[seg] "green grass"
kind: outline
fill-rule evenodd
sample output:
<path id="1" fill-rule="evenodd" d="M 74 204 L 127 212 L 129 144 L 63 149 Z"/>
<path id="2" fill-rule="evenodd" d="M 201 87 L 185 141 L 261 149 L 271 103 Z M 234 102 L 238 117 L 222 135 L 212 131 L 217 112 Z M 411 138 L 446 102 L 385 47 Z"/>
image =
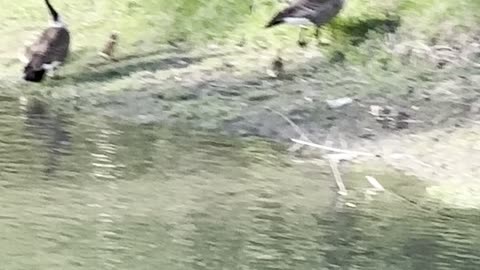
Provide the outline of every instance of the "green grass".
<path id="1" fill-rule="evenodd" d="M 128 1 L 116 0 L 101 1 L 85 0 L 76 1 L 52 1 L 65 18 L 74 34 L 74 48 L 79 51 L 100 46 L 110 31 L 117 30 L 121 32 L 122 41 L 127 45 L 139 44 L 139 42 L 151 43 L 162 42 L 179 39 L 191 41 L 203 41 L 214 38 L 228 39 L 243 36 L 275 41 L 275 37 L 286 35 L 296 37 L 290 27 L 279 28 L 274 31 L 265 31 L 262 27 L 265 23 L 282 6 L 275 0 L 266 1 L 252 0 L 256 3 L 252 14 L 249 9 L 251 1 L 217 0 L 179 0 L 175 1 L 159 0 Z M 444 27 L 461 27 L 469 30 L 478 25 L 478 11 L 480 4 L 474 0 L 449 1 L 445 0 L 432 1 L 392 0 L 382 2 L 370 0 L 349 0 L 340 20 L 349 23 L 359 20 L 368 20 L 374 18 L 384 18 L 387 12 L 400 16 L 402 24 L 400 31 L 414 36 L 427 38 L 445 31 Z M 30 35 L 38 32 L 49 18 L 42 1 L 26 0 L 19 3 L 8 1 L 4 3 L 0 14 L 2 25 L 2 46 L 3 53 L 8 53 L 22 44 L 24 39 Z"/>
<path id="2" fill-rule="evenodd" d="M 296 40 L 298 36 L 298 29 L 290 26 L 283 26 L 265 30 L 262 25 L 284 5 L 277 0 L 255 0 L 249 1 L 227 0 L 178 0 L 174 1 L 160 0 L 114 0 L 96 1 L 90 0 L 66 1 L 54 0 L 53 3 L 65 18 L 72 32 L 72 55 L 66 73 L 82 73 L 82 76 L 105 77 L 101 81 L 108 81 L 108 76 L 112 75 L 112 83 L 120 77 L 141 71 L 143 63 L 148 67 L 151 60 L 159 57 L 165 44 L 172 42 L 181 43 L 192 49 L 205 48 L 205 44 L 215 43 L 224 49 L 240 43 L 252 48 L 250 58 L 255 58 L 255 54 L 273 55 L 277 49 L 298 51 Z M 451 46 L 468 46 L 480 27 L 478 12 L 480 4 L 477 0 L 461 0 L 457 1 L 441 0 L 434 1 L 392 0 L 383 1 L 367 0 L 349 0 L 345 9 L 335 21 L 324 28 L 323 34 L 332 40 L 331 46 L 317 49 L 330 54 L 341 51 L 352 65 L 367 67 L 364 71 L 374 76 L 387 65 L 391 69 L 401 69 L 405 53 L 401 49 L 404 43 L 415 42 L 429 46 L 437 44 Z M 25 0 L 20 2 L 8 1 L 4 3 L 0 12 L 1 21 L 0 60 L 1 71 L 0 82 L 5 82 L 17 77 L 22 65 L 16 60 L 18 51 L 26 40 L 30 40 L 44 28 L 49 16 L 42 2 L 35 0 Z M 120 56 L 135 56 L 148 55 L 140 60 L 133 69 L 125 68 L 119 72 L 113 69 L 100 75 L 89 70 L 88 64 L 99 60 L 95 54 L 103 45 L 112 29 L 120 32 Z M 250 12 L 250 4 L 255 1 L 253 12 Z"/>

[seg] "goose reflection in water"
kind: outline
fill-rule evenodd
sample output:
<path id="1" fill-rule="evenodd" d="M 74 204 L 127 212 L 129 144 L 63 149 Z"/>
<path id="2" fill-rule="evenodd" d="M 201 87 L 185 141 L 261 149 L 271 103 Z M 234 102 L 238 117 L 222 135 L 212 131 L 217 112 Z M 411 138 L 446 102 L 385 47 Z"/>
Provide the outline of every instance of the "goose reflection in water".
<path id="1" fill-rule="evenodd" d="M 68 116 L 60 113 L 51 112 L 48 103 L 45 102 L 37 98 L 30 98 L 25 101 L 24 111 L 26 131 L 36 139 L 40 141 L 45 148 L 46 157 L 44 173 L 44 177 L 50 178 L 59 166 L 59 163 L 62 157 L 69 154 L 71 149 L 71 133 L 64 128 L 68 123 Z"/>

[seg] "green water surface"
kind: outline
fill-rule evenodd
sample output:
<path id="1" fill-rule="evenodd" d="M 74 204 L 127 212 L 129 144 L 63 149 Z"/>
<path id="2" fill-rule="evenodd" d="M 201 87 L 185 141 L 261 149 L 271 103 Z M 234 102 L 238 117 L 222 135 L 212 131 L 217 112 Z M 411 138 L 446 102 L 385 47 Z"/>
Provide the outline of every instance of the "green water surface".
<path id="1" fill-rule="evenodd" d="M 345 174 L 345 180 L 350 192 L 348 197 L 338 196 L 327 167 L 293 163 L 282 146 L 260 140 L 228 138 L 181 128 L 175 129 L 158 126 L 123 123 L 83 113 L 53 111 L 46 105 L 23 109 L 16 98 L 2 97 L 0 101 L 0 253 L 1 269 L 63 269 L 286 269 L 480 269 L 479 211 L 450 211 L 446 206 L 432 205 L 425 197 L 424 188 L 405 177 L 381 175 L 382 182 L 396 193 L 367 195 L 364 174 Z"/>

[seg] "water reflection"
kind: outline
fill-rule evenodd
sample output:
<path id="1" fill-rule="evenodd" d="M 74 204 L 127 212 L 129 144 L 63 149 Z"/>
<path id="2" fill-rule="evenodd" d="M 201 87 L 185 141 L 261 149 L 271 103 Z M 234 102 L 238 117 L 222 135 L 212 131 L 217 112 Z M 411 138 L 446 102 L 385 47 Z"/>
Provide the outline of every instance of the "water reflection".
<path id="1" fill-rule="evenodd" d="M 119 177 L 117 169 L 123 166 L 114 163 L 115 156 L 117 155 L 117 147 L 112 141 L 112 137 L 118 136 L 120 133 L 116 131 L 107 125 L 103 125 L 98 127 L 98 131 L 91 140 L 95 146 L 95 150 L 91 154 L 92 158 L 93 176 L 98 179 L 110 180 Z"/>
<path id="2" fill-rule="evenodd" d="M 336 194 L 332 181 L 315 166 L 293 164 L 271 144 L 256 140 L 247 141 L 152 126 L 132 125 L 91 115 L 63 112 L 49 105 L 48 101 L 29 101 L 30 107 L 20 107 L 17 98 L 0 98 L 0 204 L 2 208 L 0 215 L 0 260 L 6 264 L 1 269 L 400 269 L 478 269 L 480 265 L 480 235 L 478 231 L 479 211 L 449 211 L 443 206 L 433 205 L 425 199 L 421 188 L 414 192 L 400 188 L 409 180 L 402 177 L 383 176 L 390 188 L 401 196 L 384 193 L 368 198 L 364 195 L 363 177 L 345 176 L 351 191 L 347 199 Z M 345 200 L 355 203 L 357 208 L 346 207 Z M 38 176 L 43 175 L 51 181 L 41 181 Z"/>
<path id="3" fill-rule="evenodd" d="M 25 104 L 21 107 L 24 112 L 25 118 L 25 128 L 28 133 L 27 138 L 32 137 L 42 142 L 45 151 L 41 151 L 46 154 L 45 168 L 43 177 L 49 178 L 54 173 L 56 168 L 60 166 L 59 163 L 63 155 L 68 155 L 71 150 L 71 135 L 65 128 L 68 124 L 68 115 L 59 113 L 55 114 L 50 111 L 48 103 L 38 98 L 33 97 L 25 100 Z"/>

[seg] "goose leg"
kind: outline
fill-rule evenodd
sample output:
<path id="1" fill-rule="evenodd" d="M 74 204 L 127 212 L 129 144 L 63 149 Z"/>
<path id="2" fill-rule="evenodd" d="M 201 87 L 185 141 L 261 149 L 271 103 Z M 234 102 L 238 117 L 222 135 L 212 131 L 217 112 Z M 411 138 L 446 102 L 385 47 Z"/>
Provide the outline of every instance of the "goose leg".
<path id="1" fill-rule="evenodd" d="M 297 42 L 299 46 L 303 48 L 304 47 L 306 47 L 307 43 L 304 36 L 305 28 L 306 27 L 301 27 L 300 29 L 298 41 Z"/>
<path id="2" fill-rule="evenodd" d="M 57 79 L 58 77 L 58 68 L 53 68 L 49 74 L 49 76 L 53 79 Z"/>
<path id="3" fill-rule="evenodd" d="M 316 26 L 314 35 L 317 41 L 319 40 L 320 34 L 320 27 L 318 26 Z"/>
<path id="4" fill-rule="evenodd" d="M 331 41 L 324 36 L 320 28 L 321 27 L 317 27 L 315 32 L 315 36 L 318 43 L 318 45 L 327 45 L 331 44 Z"/>
<path id="5" fill-rule="evenodd" d="M 61 67 L 57 66 L 52 70 L 51 77 L 51 78 L 55 80 L 60 79 L 62 78 L 60 74 L 60 68 Z"/>

